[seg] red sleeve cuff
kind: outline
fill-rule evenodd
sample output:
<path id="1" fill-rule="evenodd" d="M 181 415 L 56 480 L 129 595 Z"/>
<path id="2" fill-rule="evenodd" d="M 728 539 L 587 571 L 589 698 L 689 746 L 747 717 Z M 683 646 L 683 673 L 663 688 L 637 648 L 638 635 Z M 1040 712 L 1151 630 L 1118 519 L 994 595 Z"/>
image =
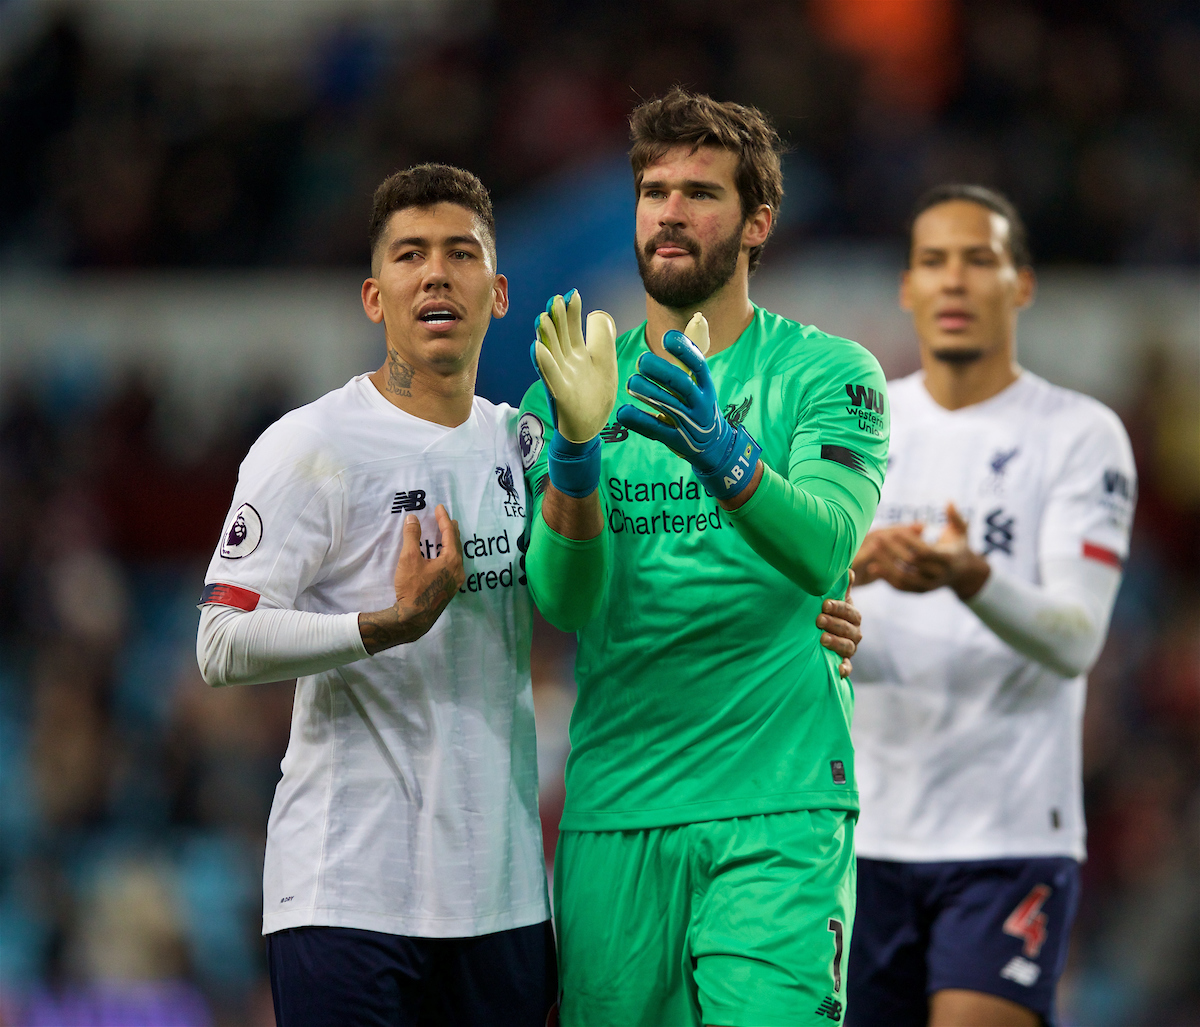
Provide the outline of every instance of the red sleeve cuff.
<path id="1" fill-rule="evenodd" d="M 1109 549 L 1084 540 L 1082 547 L 1082 557 L 1092 559 L 1121 570 L 1123 565 L 1121 557 L 1115 552 Z"/>
<path id="2" fill-rule="evenodd" d="M 231 606 L 248 612 L 256 609 L 261 595 L 251 590 L 223 583 L 215 583 L 204 586 L 200 601 L 200 605 L 211 604 Z"/>

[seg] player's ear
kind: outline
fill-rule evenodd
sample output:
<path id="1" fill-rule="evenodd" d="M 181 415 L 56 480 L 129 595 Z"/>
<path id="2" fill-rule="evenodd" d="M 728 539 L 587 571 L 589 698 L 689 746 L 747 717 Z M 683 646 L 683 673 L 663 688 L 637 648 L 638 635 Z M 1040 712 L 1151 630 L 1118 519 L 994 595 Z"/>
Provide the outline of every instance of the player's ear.
<path id="1" fill-rule="evenodd" d="M 1018 268 L 1015 302 L 1017 309 L 1023 309 L 1031 305 L 1035 297 L 1037 289 L 1036 275 L 1031 267 Z"/>
<path id="2" fill-rule="evenodd" d="M 372 277 L 363 282 L 361 295 L 363 307 L 367 317 L 374 323 L 378 324 L 383 322 L 383 313 L 380 301 L 380 292 L 377 280 Z"/>
<path id="3" fill-rule="evenodd" d="M 901 309 L 906 311 L 911 312 L 913 308 L 910 287 L 910 279 L 911 271 L 908 268 L 901 273 L 898 296 L 899 305 Z"/>
<path id="4" fill-rule="evenodd" d="M 505 316 L 509 308 L 508 285 L 506 277 L 501 274 L 497 274 L 493 283 L 493 298 L 491 312 L 493 317 L 499 319 Z"/>
<path id="5" fill-rule="evenodd" d="M 748 248 L 753 248 L 763 245 L 769 236 L 773 222 L 773 210 L 768 204 L 761 204 L 758 208 L 747 220 L 743 229 L 742 245 Z"/>

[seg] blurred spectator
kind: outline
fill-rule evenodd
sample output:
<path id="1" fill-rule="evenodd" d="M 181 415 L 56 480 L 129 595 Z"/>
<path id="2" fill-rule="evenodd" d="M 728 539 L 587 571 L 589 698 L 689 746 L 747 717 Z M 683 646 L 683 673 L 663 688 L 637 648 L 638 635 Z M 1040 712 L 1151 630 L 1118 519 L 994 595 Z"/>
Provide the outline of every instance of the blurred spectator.
<path id="1" fill-rule="evenodd" d="M 1013 0 L 932 3 L 669 0 L 653 5 L 496 0 L 489 18 L 446 0 L 456 34 L 388 32 L 386 20 L 335 23 L 294 61 L 212 69 L 175 50 L 114 53 L 78 13 L 47 22 L 0 63 L 0 268 L 28 269 L 364 265 L 369 192 L 387 171 L 418 160 L 449 160 L 480 171 L 499 199 L 624 143 L 624 112 L 677 81 L 768 109 L 794 143 L 778 247 L 818 238 L 893 239 L 921 187 L 956 176 L 1008 190 L 1027 214 L 1038 262 L 1200 263 L 1200 17 L 1186 3 L 1109 0 L 1085 6 Z M 197 431 L 144 372 L 113 383 L 4 381 L 0 425 L 0 1022 L 55 1025 L 112 1022 L 175 1025 L 272 1023 L 259 932 L 261 848 L 292 706 L 290 684 L 211 691 L 194 668 L 195 600 L 244 452 L 259 432 L 292 404 L 285 388 L 264 378 L 211 418 L 216 434 Z M 1085 730 L 1085 777 L 1091 853 L 1064 1001 L 1067 1027 L 1200 1024 L 1200 391 L 1163 358 L 1149 360 L 1137 399 L 1123 411 L 1142 477 L 1134 544 L 1108 644 L 1091 679 Z M 533 660 L 546 858 L 553 858 L 572 696 L 572 641 L 538 624 Z"/>
<path id="2" fill-rule="evenodd" d="M 832 185 L 805 218 L 805 234 L 893 238 L 914 194 L 945 177 L 972 178 L 1012 193 L 1028 216 L 1041 261 L 1153 263 L 1200 261 L 1200 20 L 1187 6 L 1161 0 L 1136 5 L 1114 0 L 1081 7 L 1014 0 L 962 3 L 951 0 L 809 0 L 808 4 L 763 0 L 736 8 L 718 3 L 608 6 L 498 0 L 492 18 L 473 17 L 446 0 L 444 24 L 457 27 L 453 40 L 390 31 L 385 20 L 335 22 L 292 60 L 227 67 L 219 82 L 183 54 L 115 55 L 87 33 L 88 20 L 63 15 L 10 56 L 0 72 L 0 252 L 8 261 L 91 266 L 363 264 L 363 209 L 373 185 L 395 167 L 423 159 L 458 162 L 483 174 L 499 200 L 560 168 L 624 146 L 624 116 L 638 100 L 678 82 L 764 107 Z"/>

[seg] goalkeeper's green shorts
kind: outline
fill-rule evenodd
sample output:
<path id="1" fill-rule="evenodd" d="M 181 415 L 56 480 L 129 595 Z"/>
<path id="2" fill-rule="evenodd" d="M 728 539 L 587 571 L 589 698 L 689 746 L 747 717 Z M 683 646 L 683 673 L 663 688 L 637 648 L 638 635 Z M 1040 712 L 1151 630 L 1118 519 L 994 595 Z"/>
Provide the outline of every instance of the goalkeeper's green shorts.
<path id="1" fill-rule="evenodd" d="M 747 1026 L 839 1024 L 844 1016 L 847 960 L 855 905 L 854 812 L 812 809 L 642 830 L 561 833 L 558 843 L 554 882 L 559 951 L 562 1027 L 689 1027 L 704 1024 Z"/>

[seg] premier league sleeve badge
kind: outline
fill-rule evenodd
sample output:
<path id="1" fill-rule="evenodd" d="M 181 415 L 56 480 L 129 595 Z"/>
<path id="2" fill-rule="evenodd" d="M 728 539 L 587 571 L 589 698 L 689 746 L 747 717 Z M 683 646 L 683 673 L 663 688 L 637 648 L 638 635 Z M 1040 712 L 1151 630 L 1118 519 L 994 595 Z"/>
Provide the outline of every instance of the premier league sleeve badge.
<path id="1" fill-rule="evenodd" d="M 263 530 L 261 518 L 253 506 L 245 502 L 237 509 L 232 522 L 222 541 L 219 554 L 225 559 L 241 559 L 253 553 L 261 541 Z"/>

